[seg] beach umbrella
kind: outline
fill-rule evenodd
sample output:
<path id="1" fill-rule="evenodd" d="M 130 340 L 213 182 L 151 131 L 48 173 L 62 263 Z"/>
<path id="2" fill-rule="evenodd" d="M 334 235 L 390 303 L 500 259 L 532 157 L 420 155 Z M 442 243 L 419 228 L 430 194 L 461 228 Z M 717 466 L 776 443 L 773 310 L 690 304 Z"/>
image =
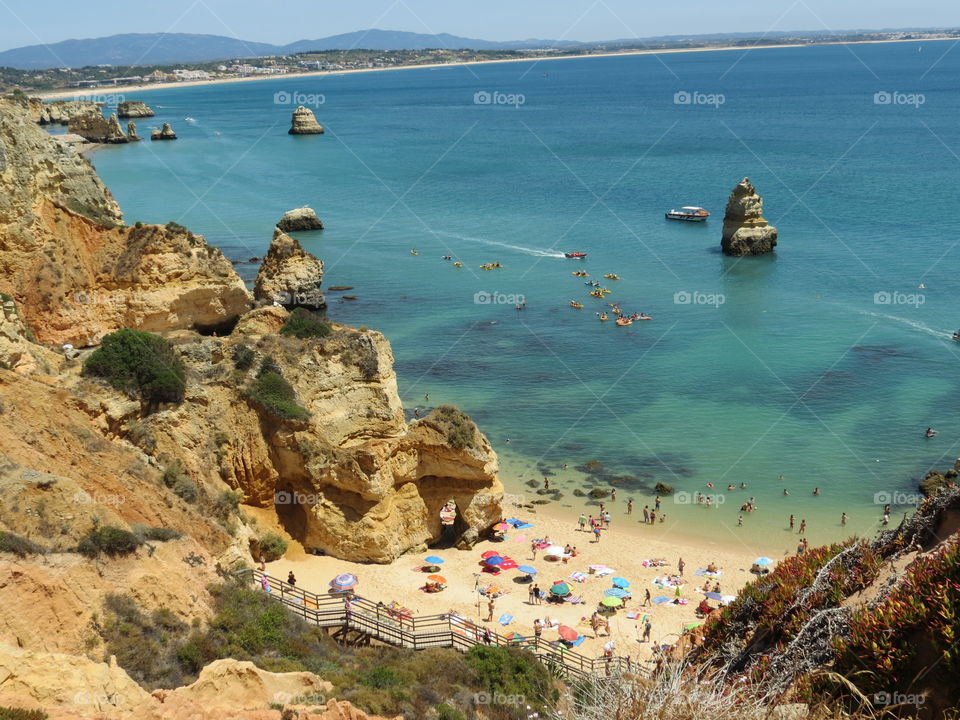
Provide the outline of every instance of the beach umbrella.
<path id="1" fill-rule="evenodd" d="M 349 590 L 355 587 L 359 579 L 355 575 L 348 573 L 337 575 L 333 580 L 330 581 L 329 585 L 333 591 L 344 591 Z"/>
<path id="2" fill-rule="evenodd" d="M 445 561 L 441 558 L 437 556 L 429 556 L 424 559 L 425 563 L 429 565 L 442 565 Z"/>
<path id="3" fill-rule="evenodd" d="M 552 556 L 561 557 L 565 555 L 565 548 L 561 546 L 557 545 L 553 545 L 544 550 L 544 556 Z"/>
<path id="4" fill-rule="evenodd" d="M 515 569 L 518 567 L 516 561 L 509 558 L 505 558 L 503 563 L 499 566 L 501 570 L 506 570 Z"/>
<path id="5" fill-rule="evenodd" d="M 430 575 L 427 579 L 428 581 L 442 584 L 446 584 L 447 580 L 443 576 L 437 575 Z"/>
<path id="6" fill-rule="evenodd" d="M 481 556 L 482 559 L 485 559 L 496 556 L 499 556 L 499 552 L 495 551 L 485 551 Z"/>
<path id="7" fill-rule="evenodd" d="M 536 575 L 538 571 L 534 567 L 527 565 L 522 565 L 515 568 L 522 572 L 529 575 Z"/>
<path id="8" fill-rule="evenodd" d="M 506 561 L 501 556 L 496 555 L 488 557 L 484 560 L 485 564 L 492 566 L 497 566 L 501 565 Z"/>
<path id="9" fill-rule="evenodd" d="M 516 632 L 511 632 L 504 637 L 508 642 L 512 642 L 517 643 L 525 641 L 526 638 L 522 635 Z"/>
<path id="10" fill-rule="evenodd" d="M 550 589 L 550 593 L 555 596 L 560 597 L 568 596 L 571 592 L 570 586 L 564 582 L 560 582 L 553 585 Z"/>
<path id="11" fill-rule="evenodd" d="M 755 559 L 754 564 L 760 566 L 765 566 L 773 564 L 775 561 L 765 556 Z"/>
<path id="12" fill-rule="evenodd" d="M 573 628 L 562 624 L 558 629 L 558 635 L 563 640 L 571 643 L 576 641 L 580 634 Z"/>
<path id="13" fill-rule="evenodd" d="M 704 597 L 717 601 L 721 601 L 722 597 L 719 593 L 713 592 L 706 592 Z"/>
<path id="14" fill-rule="evenodd" d="M 615 587 L 622 588 L 626 588 L 630 586 L 630 582 L 624 578 L 620 577 L 615 577 L 612 579 L 612 583 Z"/>
<path id="15" fill-rule="evenodd" d="M 624 598 L 630 595 L 629 592 L 621 588 L 611 588 L 604 591 L 604 596 L 609 597 Z"/>
<path id="16" fill-rule="evenodd" d="M 620 606 L 623 604 L 623 600 L 619 597 L 607 596 L 601 600 L 600 604 L 606 607 L 615 608 Z"/>

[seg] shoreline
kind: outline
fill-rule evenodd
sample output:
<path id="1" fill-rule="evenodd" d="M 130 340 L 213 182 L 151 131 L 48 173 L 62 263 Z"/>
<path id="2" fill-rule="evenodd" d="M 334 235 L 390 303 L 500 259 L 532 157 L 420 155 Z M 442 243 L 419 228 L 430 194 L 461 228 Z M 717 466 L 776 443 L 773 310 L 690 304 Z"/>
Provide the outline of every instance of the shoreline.
<path id="1" fill-rule="evenodd" d="M 526 62 L 531 63 L 562 60 L 707 52 L 727 52 L 739 50 L 746 52 L 754 50 L 842 45 L 861 45 L 949 41 L 957 38 L 944 37 L 940 38 L 917 38 L 889 40 L 866 40 L 847 42 L 822 42 L 688 48 L 647 49 L 573 55 L 485 60 L 450 63 L 435 63 L 378 68 L 363 68 L 344 70 L 322 70 L 263 76 L 251 76 L 150 84 L 105 86 L 78 89 L 31 92 L 30 96 L 46 100 L 70 99 L 88 97 L 92 94 L 121 94 L 125 91 L 139 93 L 179 88 L 211 86 L 228 84 L 352 74 L 455 67 Z"/>

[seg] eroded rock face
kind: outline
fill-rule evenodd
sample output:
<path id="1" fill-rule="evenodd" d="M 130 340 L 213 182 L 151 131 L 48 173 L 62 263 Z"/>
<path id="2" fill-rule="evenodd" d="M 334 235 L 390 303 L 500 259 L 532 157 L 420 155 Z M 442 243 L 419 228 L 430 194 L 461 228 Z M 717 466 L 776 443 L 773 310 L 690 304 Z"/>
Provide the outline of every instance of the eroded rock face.
<path id="1" fill-rule="evenodd" d="M 110 144 L 119 144 L 128 142 L 128 138 L 122 129 L 115 113 L 106 119 L 99 113 L 73 117 L 69 122 L 68 129 L 70 133 L 78 135 L 91 142 Z"/>
<path id="2" fill-rule="evenodd" d="M 755 188 L 748 178 L 744 178 L 737 185 L 729 197 L 724 218 L 721 247 L 725 254 L 736 256 L 757 255 L 771 252 L 777 244 L 777 230 L 762 217 L 763 199 L 756 192 Z"/>
<path id="3" fill-rule="evenodd" d="M 441 538 L 440 510 L 447 501 L 454 500 L 458 509 L 455 537 L 472 529 L 481 534 L 501 519 L 503 488 L 499 480 L 497 456 L 479 432 L 473 448 L 455 449 L 441 430 L 426 421 L 407 426 L 399 398 L 390 345 L 380 333 L 337 326 L 329 337 L 305 340 L 278 335 L 288 311 L 271 305 L 246 314 L 228 339 L 209 338 L 182 347 L 185 359 L 198 377 L 227 378 L 235 372 L 232 359 L 237 344 L 256 350 L 256 360 L 239 380 L 193 386 L 183 406 L 157 413 L 146 420 L 157 440 L 157 452 L 177 453 L 194 477 L 220 479 L 243 493 L 247 504 L 274 509 L 286 530 L 309 549 L 320 549 L 331 555 L 355 561 L 389 562 L 407 551 L 433 543 Z M 296 393 L 297 402 L 310 413 L 306 420 L 282 421 L 247 400 L 247 392 L 264 357 L 273 358 Z M 229 440 L 218 448 L 213 443 L 214 432 L 221 432 Z M 116 416 L 111 423 L 119 428 L 128 421 Z"/>
<path id="4" fill-rule="evenodd" d="M 161 129 L 154 129 L 151 133 L 151 140 L 155 141 L 166 140 L 176 140 L 177 136 L 169 122 L 163 122 Z"/>
<path id="5" fill-rule="evenodd" d="M 303 249 L 299 242 L 277 228 L 275 232 L 268 252 L 262 264 L 255 281 L 254 296 L 257 301 L 263 303 L 277 303 L 287 308 L 304 307 L 309 309 L 320 310 L 326 308 L 326 302 L 321 289 L 323 274 L 323 262 Z"/>
<path id="6" fill-rule="evenodd" d="M 303 207 L 286 212 L 277 224 L 277 228 L 286 233 L 304 231 L 322 230 L 324 226 L 314 210 L 308 207 Z"/>
<path id="7" fill-rule="evenodd" d="M 300 105 L 292 114 L 291 127 L 288 133 L 292 135 L 300 135 L 323 134 L 325 129 L 318 123 L 312 110 Z"/>
<path id="8" fill-rule="evenodd" d="M 138 134 L 135 123 L 131 119 L 127 124 L 127 135 L 128 141 L 134 142 L 143 140 Z"/>
<path id="9" fill-rule="evenodd" d="M 92 101 L 58 100 L 47 103 L 38 98 L 31 98 L 29 102 L 29 109 L 34 121 L 42 125 L 53 124 L 68 125 L 71 120 L 76 117 L 91 115 L 102 115 L 100 106 Z"/>
<path id="10" fill-rule="evenodd" d="M 156 113 L 142 101 L 124 101 L 117 104 L 117 114 L 119 118 L 133 118 L 152 117 Z"/>
<path id="11" fill-rule="evenodd" d="M 103 335 L 125 326 L 155 331 L 185 328 L 213 329 L 229 326 L 251 306 L 253 300 L 223 254 L 180 226 L 122 227 L 119 208 L 88 162 L 35 125 L 22 107 L 0 103 L 0 291 L 11 295 L 21 318 L 41 342 L 86 346 L 97 343 Z"/>

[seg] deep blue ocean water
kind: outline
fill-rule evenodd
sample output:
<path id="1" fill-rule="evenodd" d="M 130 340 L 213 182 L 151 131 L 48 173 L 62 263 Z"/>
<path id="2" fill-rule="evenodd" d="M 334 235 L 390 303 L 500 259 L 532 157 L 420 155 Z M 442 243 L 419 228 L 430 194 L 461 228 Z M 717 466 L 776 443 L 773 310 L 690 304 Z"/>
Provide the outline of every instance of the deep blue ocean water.
<path id="1" fill-rule="evenodd" d="M 332 319 L 382 330 L 393 343 L 401 393 L 407 408 L 453 402 L 473 415 L 501 454 L 507 488 L 535 497 L 523 483 L 551 471 L 572 512 L 584 506 L 569 490 L 587 485 L 576 465 L 599 459 L 607 472 L 627 476 L 616 502 L 649 503 L 658 480 L 687 493 L 721 491 L 727 501 L 716 509 L 666 502 L 667 526 L 723 540 L 783 531 L 790 513 L 807 520 L 811 542 L 875 530 L 888 495 L 897 521 L 926 469 L 951 465 L 960 452 L 959 347 L 949 337 L 960 324 L 957 218 L 960 165 L 960 51 L 945 41 L 613 57 L 280 79 L 130 94 L 151 104 L 179 132 L 179 141 L 108 147 L 92 157 L 130 222 L 182 222 L 239 261 L 265 254 L 274 224 L 285 210 L 307 204 L 317 210 L 327 229 L 298 236 L 326 265 L 325 285 L 353 285 L 354 303 L 330 294 Z M 737 260 L 718 253 L 726 195 L 746 175 L 765 198 L 765 216 L 781 233 L 775 255 Z M 580 267 L 602 281 L 625 310 L 649 312 L 655 320 L 621 329 L 594 316 L 603 306 L 571 272 Z M 288 136 L 291 106 L 275 93 L 323 94 L 315 113 L 328 132 L 321 137 Z M 702 205 L 714 214 L 702 226 L 667 222 L 664 211 L 687 204 Z M 476 301 L 476 293 L 525 296 L 526 308 Z M 522 95 L 523 104 L 476 104 L 476 92 Z M 759 508 L 736 528 L 739 505 L 752 495 Z M 560 257 L 566 249 L 589 252 L 583 263 Z M 239 264 L 238 271 L 251 280 L 257 265 Z M 496 260 L 504 268 L 485 272 L 478 266 Z M 440 258 L 446 253 L 462 260 L 462 269 Z M 928 425 L 941 431 L 933 440 L 922 437 Z"/>

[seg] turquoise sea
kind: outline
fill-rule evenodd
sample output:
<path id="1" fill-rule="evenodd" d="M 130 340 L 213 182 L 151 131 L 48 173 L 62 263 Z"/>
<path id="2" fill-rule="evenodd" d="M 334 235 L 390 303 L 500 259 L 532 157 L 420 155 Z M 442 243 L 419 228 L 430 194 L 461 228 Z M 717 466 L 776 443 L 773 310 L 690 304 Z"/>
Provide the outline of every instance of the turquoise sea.
<path id="1" fill-rule="evenodd" d="M 92 157 L 129 221 L 182 222 L 240 262 L 265 253 L 275 221 L 287 209 L 310 204 L 327 226 L 299 239 L 326 263 L 325 285 L 352 285 L 353 303 L 330 293 L 332 319 L 382 330 L 393 343 L 401 393 L 407 409 L 454 402 L 473 416 L 501 454 L 508 489 L 540 500 L 524 483 L 549 475 L 565 497 L 549 506 L 578 512 L 584 501 L 570 492 L 620 475 L 616 517 L 631 496 L 639 509 L 652 500 L 658 480 L 683 493 L 722 493 L 724 503 L 711 509 L 666 498 L 666 526 L 723 542 L 793 542 L 785 529 L 788 515 L 807 520 L 811 543 L 876 530 L 884 502 L 892 502 L 894 523 L 912 503 L 916 477 L 951 464 L 960 452 L 960 381 L 953 332 L 960 325 L 957 217 L 960 170 L 960 50 L 945 41 L 592 58 L 280 79 L 136 93 L 181 135 L 177 142 L 108 147 Z M 736 260 L 718 253 L 725 197 L 747 175 L 765 198 L 765 215 L 781 235 L 774 255 Z M 571 271 L 582 268 L 609 287 L 624 310 L 648 312 L 655 320 L 621 329 L 594 316 L 603 306 Z M 289 137 L 290 100 L 312 102 L 327 135 Z M 703 225 L 670 224 L 662 215 L 672 207 L 693 204 L 714 213 Z M 608 477 L 589 479 L 575 467 L 596 459 Z M 759 508 L 736 527 L 740 504 L 753 495 Z M 588 252 L 583 262 L 562 258 L 568 249 Z M 251 280 L 257 265 L 243 262 L 237 269 Z M 524 295 L 526 310 L 515 311 L 512 295 Z M 459 270 L 440 257 L 449 254 L 464 262 Z M 504 268 L 483 272 L 480 264 L 498 261 Z"/>

